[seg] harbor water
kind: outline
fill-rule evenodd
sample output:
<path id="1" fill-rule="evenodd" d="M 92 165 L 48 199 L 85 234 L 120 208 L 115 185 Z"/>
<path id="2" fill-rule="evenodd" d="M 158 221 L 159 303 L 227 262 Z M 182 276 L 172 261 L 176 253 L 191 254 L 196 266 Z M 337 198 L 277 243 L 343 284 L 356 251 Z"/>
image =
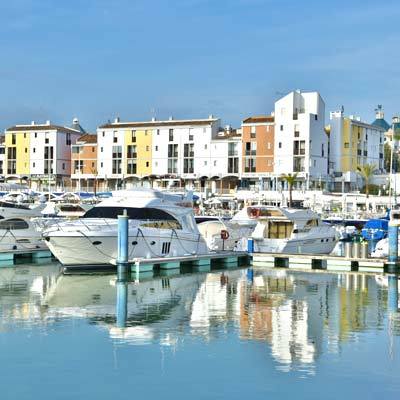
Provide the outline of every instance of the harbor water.
<path id="1" fill-rule="evenodd" d="M 157 276 L 142 274 L 119 277 L 113 274 L 62 275 L 56 263 L 4 267 L 0 269 L 0 378 L 3 399 L 128 399 L 135 398 L 158 399 L 255 399 L 278 398 L 313 399 L 361 398 L 366 399 L 397 399 L 400 392 L 400 318 L 398 298 L 398 278 L 394 276 L 353 273 L 297 272 L 284 269 L 229 269 L 204 272 L 182 271 L 165 271 Z"/>

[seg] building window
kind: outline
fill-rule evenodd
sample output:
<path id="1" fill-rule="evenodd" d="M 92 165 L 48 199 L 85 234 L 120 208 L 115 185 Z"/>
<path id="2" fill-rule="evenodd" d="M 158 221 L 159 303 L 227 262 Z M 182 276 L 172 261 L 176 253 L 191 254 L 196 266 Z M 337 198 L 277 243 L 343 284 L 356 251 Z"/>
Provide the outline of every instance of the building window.
<path id="1" fill-rule="evenodd" d="M 100 165 L 101 168 L 103 168 L 103 162 L 101 162 Z"/>
<path id="2" fill-rule="evenodd" d="M 157 135 L 160 135 L 160 129 L 157 129 Z"/>
<path id="3" fill-rule="evenodd" d="M 32 165 L 34 169 L 35 166 L 35 162 L 34 161 Z"/>
<path id="4" fill-rule="evenodd" d="M 194 139 L 194 138 L 193 134 L 189 134 L 188 140 L 191 141 L 195 140 Z"/>
<path id="5" fill-rule="evenodd" d="M 34 138 L 37 138 L 37 132 L 34 133 Z"/>
<path id="6" fill-rule="evenodd" d="M 100 150 L 101 150 L 102 153 L 103 151 L 103 147 L 102 146 Z"/>
<path id="7" fill-rule="evenodd" d="M 217 161 L 214 161 L 214 166 L 217 166 Z"/>
<path id="8" fill-rule="evenodd" d="M 158 151 L 158 146 L 155 146 L 155 151 Z"/>
<path id="9" fill-rule="evenodd" d="M 95 163 L 93 161 L 92 163 L 92 168 L 96 167 L 95 166 Z"/>
<path id="10" fill-rule="evenodd" d="M 149 161 L 146 161 L 146 167 L 149 167 Z"/>
<path id="11" fill-rule="evenodd" d="M 148 136 L 148 132 L 149 131 L 145 130 L 145 136 Z"/>
<path id="12" fill-rule="evenodd" d="M 27 153 L 27 148 L 25 148 L 25 153 Z"/>
<path id="13" fill-rule="evenodd" d="M 169 141 L 173 141 L 174 139 L 174 134 L 173 130 L 174 131 L 173 129 L 169 129 Z"/>
<path id="14" fill-rule="evenodd" d="M 92 147 L 92 152 L 95 152 L 95 147 Z"/>
<path id="15" fill-rule="evenodd" d="M 267 144 L 267 149 L 270 150 L 271 148 L 271 144 L 269 141 Z"/>
<path id="16" fill-rule="evenodd" d="M 102 132 L 102 137 L 105 137 L 105 131 Z"/>
<path id="17" fill-rule="evenodd" d="M 62 169 L 65 170 L 65 163 L 62 163 Z"/>
<path id="18" fill-rule="evenodd" d="M 71 145 L 71 135 L 70 133 L 66 133 L 66 145 Z"/>
<path id="19" fill-rule="evenodd" d="M 315 115 L 315 120 L 318 120 L 318 115 Z"/>
<path id="20" fill-rule="evenodd" d="M 149 149 L 149 146 L 146 146 L 146 150 L 148 153 Z"/>
<path id="21" fill-rule="evenodd" d="M 251 130 L 250 135 L 251 138 L 256 138 L 256 128 L 255 126 L 251 126 Z"/>
<path id="22" fill-rule="evenodd" d="M 322 144 L 321 147 L 321 156 L 324 157 L 324 144 Z"/>
<path id="23" fill-rule="evenodd" d="M 207 144 L 205 144 L 204 147 L 205 151 L 207 148 Z"/>
<path id="24" fill-rule="evenodd" d="M 118 133 L 117 131 L 113 131 L 113 143 L 117 143 L 118 141 Z"/>
<path id="25" fill-rule="evenodd" d="M 283 125 L 280 125 L 280 131 L 283 131 Z"/>
<path id="26" fill-rule="evenodd" d="M 137 172 L 137 164 L 136 160 L 128 160 L 127 163 L 127 173 L 130 174 L 136 174 Z"/>
<path id="27" fill-rule="evenodd" d="M 33 153 L 35 153 L 36 152 L 36 148 L 33 148 Z"/>
<path id="28" fill-rule="evenodd" d="M 280 148 L 282 148 L 282 143 L 280 141 L 278 144 L 279 149 Z"/>
<path id="29" fill-rule="evenodd" d="M 16 143 L 16 135 L 14 134 L 13 133 L 11 137 L 12 139 L 12 143 L 10 144 L 15 145 Z"/>
<path id="30" fill-rule="evenodd" d="M 112 161 L 112 173 L 115 174 L 121 174 L 121 160 L 119 159 L 115 159 L 113 160 Z"/>
<path id="31" fill-rule="evenodd" d="M 207 166 L 207 161 L 204 161 L 204 166 Z"/>
<path id="32" fill-rule="evenodd" d="M 344 148 L 349 148 L 350 146 L 349 147 L 349 142 L 345 142 L 344 144 Z"/>

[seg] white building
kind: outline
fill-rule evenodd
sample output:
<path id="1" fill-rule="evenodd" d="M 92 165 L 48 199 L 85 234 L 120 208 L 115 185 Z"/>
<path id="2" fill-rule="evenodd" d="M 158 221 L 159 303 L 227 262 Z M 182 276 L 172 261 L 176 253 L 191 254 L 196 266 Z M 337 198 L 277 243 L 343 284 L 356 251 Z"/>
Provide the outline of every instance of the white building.
<path id="1" fill-rule="evenodd" d="M 120 187 L 147 186 L 161 187 L 182 186 L 197 188 L 228 188 L 232 186 L 221 181 L 232 175 L 237 176 L 239 172 L 238 159 L 236 162 L 237 168 L 230 168 L 230 161 L 229 151 L 233 149 L 228 142 L 238 143 L 241 139 L 230 130 L 221 135 L 220 120 L 211 116 L 206 119 L 178 120 L 171 119 L 164 121 L 155 120 L 140 122 L 121 122 L 118 118 L 112 123 L 104 124 L 97 129 L 98 143 L 98 180 L 103 182 L 105 186 L 112 188 Z M 221 180 L 220 185 L 215 185 L 215 180 Z"/>
<path id="2" fill-rule="evenodd" d="M 74 128 L 55 125 L 48 121 L 44 124 L 37 124 L 33 121 L 28 125 L 16 125 L 5 130 L 6 158 L 6 177 L 10 180 L 28 181 L 33 184 L 33 187 L 39 187 L 45 184 L 46 188 L 53 185 L 59 187 L 69 184 L 71 168 L 71 147 L 82 134 L 77 119 L 74 119 L 73 124 Z"/>
<path id="3" fill-rule="evenodd" d="M 328 171 L 328 138 L 324 130 L 325 109 L 325 105 L 323 100 L 318 92 L 302 92 L 298 90 L 288 94 L 275 103 L 275 118 L 274 173 L 278 176 L 285 174 L 289 174 L 297 173 L 297 179 L 301 182 L 305 183 L 305 187 L 315 187 L 327 181 Z"/>

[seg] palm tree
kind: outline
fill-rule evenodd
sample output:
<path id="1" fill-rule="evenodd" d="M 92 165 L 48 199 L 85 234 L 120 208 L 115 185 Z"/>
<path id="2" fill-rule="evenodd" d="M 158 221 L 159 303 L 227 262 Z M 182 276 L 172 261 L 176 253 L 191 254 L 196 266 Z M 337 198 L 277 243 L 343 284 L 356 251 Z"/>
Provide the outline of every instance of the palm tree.
<path id="1" fill-rule="evenodd" d="M 360 176 L 364 179 L 366 196 L 368 199 L 369 195 L 369 186 L 371 178 L 374 174 L 376 170 L 377 169 L 375 164 L 365 164 L 365 165 L 357 167 L 357 171 Z"/>
<path id="2" fill-rule="evenodd" d="M 297 173 L 292 174 L 288 173 L 290 174 L 282 174 L 281 176 L 281 180 L 286 181 L 288 186 L 289 194 L 289 207 L 293 206 L 292 205 L 292 192 L 293 184 L 294 184 L 297 177 Z"/>

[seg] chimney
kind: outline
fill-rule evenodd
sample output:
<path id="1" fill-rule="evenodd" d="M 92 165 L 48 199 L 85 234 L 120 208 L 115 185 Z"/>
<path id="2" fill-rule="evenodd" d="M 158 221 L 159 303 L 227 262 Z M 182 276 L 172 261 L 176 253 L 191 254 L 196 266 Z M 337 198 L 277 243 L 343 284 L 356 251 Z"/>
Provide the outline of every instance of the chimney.
<path id="1" fill-rule="evenodd" d="M 35 125 L 35 121 L 31 121 L 31 124 L 32 126 Z"/>
<path id="2" fill-rule="evenodd" d="M 120 118 L 118 117 L 117 116 L 114 120 L 115 125 L 116 124 L 120 122 Z"/>
<path id="3" fill-rule="evenodd" d="M 152 122 L 155 122 L 156 120 L 155 116 L 154 118 L 153 116 L 151 119 Z"/>
<path id="4" fill-rule="evenodd" d="M 46 123 L 46 125 L 50 125 L 50 120 L 47 120 Z"/>
<path id="5" fill-rule="evenodd" d="M 173 120 L 173 116 L 169 116 L 169 121 L 172 121 Z"/>
<path id="6" fill-rule="evenodd" d="M 212 120 L 210 119 L 214 119 L 214 118 L 213 114 L 210 114 L 208 118 L 208 119 Z"/>

